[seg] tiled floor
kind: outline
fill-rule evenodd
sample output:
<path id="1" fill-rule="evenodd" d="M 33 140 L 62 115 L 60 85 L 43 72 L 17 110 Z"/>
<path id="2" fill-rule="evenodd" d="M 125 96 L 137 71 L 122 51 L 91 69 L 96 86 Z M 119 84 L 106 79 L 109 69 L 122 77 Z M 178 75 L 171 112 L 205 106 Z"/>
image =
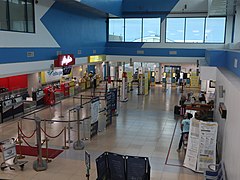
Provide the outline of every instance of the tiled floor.
<path id="1" fill-rule="evenodd" d="M 85 175 L 86 169 L 84 164 L 84 150 L 87 150 L 91 155 L 92 165 L 90 179 L 96 179 L 96 174 L 95 159 L 105 151 L 109 151 L 122 154 L 142 156 L 146 156 L 150 158 L 151 168 L 151 180 L 200 180 L 204 178 L 201 174 L 197 174 L 181 166 L 184 158 L 184 152 L 178 153 L 176 151 L 178 144 L 180 133 L 180 129 L 177 117 L 174 117 L 173 108 L 178 101 L 181 94 L 177 88 L 170 88 L 164 93 L 160 86 L 152 87 L 148 96 L 139 96 L 135 90 L 129 94 L 129 98 L 128 102 L 118 104 L 118 114 L 112 125 L 89 141 L 85 141 L 85 149 L 83 150 L 74 150 L 70 143 L 70 149 L 66 150 L 56 158 L 52 162 L 48 164 L 48 170 L 41 172 L 37 172 L 33 170 L 32 165 L 36 157 L 28 157 L 24 158 L 29 161 L 24 170 L 24 171 L 17 170 L 13 171 L 7 169 L 0 172 L 0 179 L 9 179 L 24 180 L 28 179 L 35 180 L 39 179 L 73 180 L 86 179 Z M 77 100 L 73 101 L 73 98 L 69 98 L 62 101 L 62 106 L 64 118 L 59 118 L 61 105 L 59 104 L 50 108 L 45 109 L 34 114 L 42 119 L 53 120 L 61 120 L 67 122 L 56 122 L 52 123 L 47 121 L 45 124 L 48 134 L 54 135 L 58 134 L 64 126 L 68 126 L 69 113 L 67 111 L 80 102 Z M 0 140 L 17 136 L 17 119 L 0 125 Z M 22 120 L 22 124 L 23 130 L 26 135 L 30 135 L 36 127 L 33 120 Z M 50 139 L 49 146 L 53 148 L 60 148 L 64 145 L 62 135 L 55 139 Z M 76 141 L 77 137 L 77 132 L 76 123 L 71 123 L 71 139 Z M 84 108 L 81 112 L 81 117 L 85 117 L 90 114 Z M 31 145 L 35 145 L 35 138 L 26 139 Z M 70 113 L 71 120 L 76 119 L 76 113 Z M 28 116 L 28 118 L 34 118 L 33 114 Z M 198 91 L 189 89 L 184 91 Z M 100 106 L 104 107 L 104 101 Z M 44 121 L 41 126 L 44 127 Z M 89 95 L 89 92 L 84 93 Z M 80 136 L 83 137 L 83 132 Z"/>

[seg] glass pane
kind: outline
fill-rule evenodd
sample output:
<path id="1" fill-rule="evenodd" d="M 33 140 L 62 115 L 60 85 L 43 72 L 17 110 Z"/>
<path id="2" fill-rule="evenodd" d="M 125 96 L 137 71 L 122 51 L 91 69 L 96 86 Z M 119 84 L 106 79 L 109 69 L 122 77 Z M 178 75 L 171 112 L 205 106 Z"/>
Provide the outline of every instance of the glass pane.
<path id="1" fill-rule="evenodd" d="M 166 42 L 184 42 L 184 32 L 185 18 L 167 18 L 166 36 Z"/>
<path id="2" fill-rule="evenodd" d="M 11 0 L 13 1 L 9 1 L 9 5 L 10 21 L 10 30 L 17 31 L 27 32 L 26 31 L 26 27 L 25 10 L 25 0 Z"/>
<path id="3" fill-rule="evenodd" d="M 225 35 L 225 23 L 226 19 L 224 18 L 206 18 L 206 23 L 205 38 L 205 42 L 208 43 L 224 43 Z"/>
<path id="4" fill-rule="evenodd" d="M 160 20 L 162 19 L 158 18 L 144 18 L 143 21 L 143 37 L 142 42 L 160 42 Z"/>
<path id="5" fill-rule="evenodd" d="M 124 40 L 124 19 L 109 19 L 109 41 L 119 42 L 123 42 Z"/>
<path id="6" fill-rule="evenodd" d="M 7 4 L 6 0 L 1 0 L 0 3 L 0 29 L 4 30 L 8 30 L 7 15 Z"/>
<path id="7" fill-rule="evenodd" d="M 142 23 L 142 19 L 137 19 L 133 18 L 135 19 L 125 19 L 125 42 L 141 42 L 141 31 Z"/>
<path id="8" fill-rule="evenodd" d="M 27 0 L 27 10 L 28 24 L 28 32 L 34 32 L 34 22 L 33 7 L 33 0 Z"/>
<path id="9" fill-rule="evenodd" d="M 205 18 L 186 18 L 186 26 L 185 43 L 203 43 L 204 35 L 204 28 Z"/>

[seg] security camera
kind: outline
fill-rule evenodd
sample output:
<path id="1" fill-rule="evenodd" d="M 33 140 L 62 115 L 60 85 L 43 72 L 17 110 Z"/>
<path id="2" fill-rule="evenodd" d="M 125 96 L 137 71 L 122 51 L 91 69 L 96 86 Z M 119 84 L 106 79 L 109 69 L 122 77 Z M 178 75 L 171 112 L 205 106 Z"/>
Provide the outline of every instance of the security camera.
<path id="1" fill-rule="evenodd" d="M 35 0 L 35 3 L 38 4 L 38 0 Z"/>

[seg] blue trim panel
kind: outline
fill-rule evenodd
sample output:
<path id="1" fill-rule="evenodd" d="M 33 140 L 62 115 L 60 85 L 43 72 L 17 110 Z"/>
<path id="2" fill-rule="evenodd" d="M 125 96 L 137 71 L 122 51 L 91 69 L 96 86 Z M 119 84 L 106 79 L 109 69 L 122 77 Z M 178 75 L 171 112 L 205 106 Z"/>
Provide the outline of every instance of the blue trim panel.
<path id="1" fill-rule="evenodd" d="M 206 52 L 205 57 L 208 64 L 210 66 L 222 67 L 226 67 L 226 61 L 227 55 L 226 51 L 222 50 L 206 50 Z"/>

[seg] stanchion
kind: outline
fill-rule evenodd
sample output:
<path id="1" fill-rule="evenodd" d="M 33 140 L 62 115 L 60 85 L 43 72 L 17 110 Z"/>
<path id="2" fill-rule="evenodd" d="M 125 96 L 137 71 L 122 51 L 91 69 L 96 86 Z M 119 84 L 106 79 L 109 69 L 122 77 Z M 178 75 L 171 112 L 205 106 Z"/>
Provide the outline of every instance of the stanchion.
<path id="1" fill-rule="evenodd" d="M 47 169 L 47 163 L 46 161 L 42 159 L 42 154 L 41 139 L 41 119 L 37 117 L 35 117 L 36 127 L 36 132 L 37 142 L 38 156 L 37 160 L 33 162 L 33 169 L 37 171 L 43 171 Z"/>
<path id="2" fill-rule="evenodd" d="M 70 122 L 70 113 L 71 111 L 69 109 L 69 115 L 68 128 L 67 127 L 68 131 L 68 140 L 66 142 L 70 144 L 70 143 L 74 142 L 70 139 L 70 131 L 72 128 Z"/>
<path id="3" fill-rule="evenodd" d="M 83 101 L 82 103 L 83 98 L 81 97 L 84 95 L 80 95 L 80 108 L 83 108 Z"/>
<path id="4" fill-rule="evenodd" d="M 73 148 L 76 150 L 80 150 L 84 149 L 84 145 L 85 147 L 84 143 L 80 138 L 80 107 L 78 107 L 80 106 L 76 107 L 77 113 L 77 121 L 78 119 L 77 123 L 77 127 L 78 131 L 77 130 L 78 135 L 78 139 L 75 143 L 74 141 Z"/>
<path id="5" fill-rule="evenodd" d="M 46 162 L 49 163 L 53 161 L 49 159 L 48 146 L 49 139 L 47 137 L 45 138 L 46 146 Z"/>
<path id="6" fill-rule="evenodd" d="M 60 101 L 60 113 L 61 113 L 59 117 L 59 118 L 63 118 L 64 116 L 62 113 L 62 101 Z"/>
<path id="7" fill-rule="evenodd" d="M 18 121 L 18 138 L 16 142 L 18 145 L 19 143 L 19 156 L 17 156 L 18 159 L 22 159 L 26 157 L 23 155 L 22 154 L 22 146 L 21 146 L 23 141 L 22 140 L 21 138 L 23 137 L 21 136 L 19 128 L 20 128 L 19 123 Z"/>
<path id="8" fill-rule="evenodd" d="M 67 146 L 67 142 L 66 137 L 67 139 L 66 134 L 66 127 L 64 127 L 64 147 L 63 145 L 62 149 L 69 149 L 69 146 Z"/>

